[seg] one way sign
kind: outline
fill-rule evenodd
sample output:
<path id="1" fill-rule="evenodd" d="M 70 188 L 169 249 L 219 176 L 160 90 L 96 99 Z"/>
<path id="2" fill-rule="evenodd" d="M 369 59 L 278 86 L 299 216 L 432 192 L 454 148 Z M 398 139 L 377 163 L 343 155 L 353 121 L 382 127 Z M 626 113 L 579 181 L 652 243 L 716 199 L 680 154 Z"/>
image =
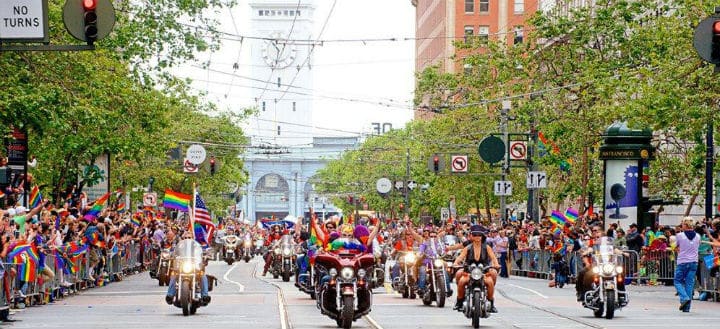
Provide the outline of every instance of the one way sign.
<path id="1" fill-rule="evenodd" d="M 497 196 L 511 196 L 512 194 L 512 182 L 510 181 L 495 181 L 494 184 L 494 194 Z"/>
<path id="2" fill-rule="evenodd" d="M 546 172 L 542 171 L 531 171 L 527 173 L 526 187 L 529 189 L 547 188 L 547 179 Z"/>

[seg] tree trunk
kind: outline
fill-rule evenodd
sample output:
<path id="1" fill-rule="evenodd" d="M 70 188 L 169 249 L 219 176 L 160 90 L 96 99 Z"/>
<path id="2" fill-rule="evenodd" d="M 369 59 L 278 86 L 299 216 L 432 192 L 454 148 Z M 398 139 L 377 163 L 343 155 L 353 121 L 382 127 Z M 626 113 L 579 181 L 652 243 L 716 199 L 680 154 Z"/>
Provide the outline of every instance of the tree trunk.
<path id="1" fill-rule="evenodd" d="M 685 210 L 684 212 L 684 216 L 689 216 L 690 213 L 692 208 L 694 205 L 699 194 L 698 192 L 692 194 L 689 200 L 688 205 Z"/>
<path id="2" fill-rule="evenodd" d="M 482 187 L 483 192 L 485 208 L 487 216 L 488 219 L 492 220 L 492 215 L 490 209 L 491 205 L 490 203 L 490 199 L 487 187 L 483 185 L 483 189 Z M 478 211 L 479 213 L 479 208 Z"/>

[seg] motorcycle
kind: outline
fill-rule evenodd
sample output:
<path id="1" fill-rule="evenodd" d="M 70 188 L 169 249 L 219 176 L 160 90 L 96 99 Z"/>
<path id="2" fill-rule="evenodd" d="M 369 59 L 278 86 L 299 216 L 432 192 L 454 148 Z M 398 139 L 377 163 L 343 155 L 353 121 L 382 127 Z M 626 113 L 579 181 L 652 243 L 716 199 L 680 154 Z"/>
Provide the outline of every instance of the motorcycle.
<path id="1" fill-rule="evenodd" d="M 250 237 L 246 236 L 242 243 L 242 247 L 241 250 L 240 255 L 245 262 L 248 263 L 249 261 L 253 256 L 252 245 L 252 241 Z"/>
<path id="2" fill-rule="evenodd" d="M 274 250 L 272 272 L 274 278 L 276 279 L 281 275 L 284 282 L 289 282 L 291 276 L 295 270 L 295 256 L 293 248 L 293 243 L 292 236 L 288 235 L 284 235 L 276 244 Z"/>
<path id="3" fill-rule="evenodd" d="M 172 271 L 172 256 L 170 248 L 164 248 L 160 253 L 158 261 L 158 266 L 156 272 L 156 277 L 158 281 L 159 286 L 165 286 L 169 284 Z"/>
<path id="4" fill-rule="evenodd" d="M 469 275 L 469 280 L 465 290 L 465 299 L 463 305 L 463 312 L 466 317 L 471 319 L 473 328 L 479 328 L 479 324 L 480 318 L 489 318 L 491 306 L 490 302 L 487 298 L 487 287 L 484 280 L 485 274 L 491 267 L 480 264 L 473 264 L 465 268 L 465 269 Z"/>
<path id="5" fill-rule="evenodd" d="M 175 259 L 173 273 L 179 277 L 176 281 L 177 291 L 173 305 L 182 309 L 184 316 L 195 314 L 198 308 L 205 305 L 201 302 L 201 277 L 204 273 L 205 262 L 204 264 L 202 245 L 192 239 L 186 239 L 179 242 L 175 248 L 174 259 Z"/>
<path id="6" fill-rule="evenodd" d="M 265 255 L 265 254 L 267 251 L 266 247 L 264 246 L 265 242 L 264 238 L 261 237 L 256 240 L 255 240 L 253 253 L 256 255 Z"/>
<path id="7" fill-rule="evenodd" d="M 316 287 L 316 283 L 319 281 L 317 277 L 317 272 L 313 263 L 314 262 L 308 262 L 307 272 L 299 275 L 299 269 L 296 269 L 295 274 L 298 276 L 299 290 L 306 293 L 310 295 L 311 299 L 315 300 L 317 295 Z M 297 258 L 302 257 L 307 255 L 308 251 L 306 249 L 302 249 L 298 251 Z"/>
<path id="8" fill-rule="evenodd" d="M 397 261 L 399 263 L 401 271 L 400 276 L 393 279 L 392 285 L 394 290 L 402 294 L 403 299 L 404 298 L 416 299 L 416 291 L 415 287 L 416 285 L 415 270 L 417 261 L 417 257 L 415 253 L 411 251 L 406 252 L 398 252 Z"/>
<path id="9" fill-rule="evenodd" d="M 223 257 L 225 261 L 228 265 L 232 265 L 236 258 L 237 252 L 236 252 L 239 242 L 239 238 L 235 235 L 227 235 L 223 237 Z"/>
<path id="10" fill-rule="evenodd" d="M 373 243 L 373 253 L 375 261 L 372 271 L 369 283 L 369 286 L 371 290 L 379 287 L 383 287 L 385 282 L 385 247 L 384 245 Z"/>
<path id="11" fill-rule="evenodd" d="M 430 258 L 430 264 L 426 266 L 426 289 L 424 294 L 422 297 L 423 304 L 427 306 L 431 305 L 434 300 L 439 308 L 443 308 L 445 304 L 445 300 L 447 296 L 446 285 L 446 279 L 445 275 L 447 275 L 445 267 L 445 259 L 438 257 Z"/>
<path id="12" fill-rule="evenodd" d="M 322 267 L 320 271 L 328 274 L 329 280 L 320 287 L 317 304 L 322 314 L 336 320 L 338 326 L 346 329 L 351 327 L 354 321 L 370 312 L 372 304 L 372 294 L 368 287 L 367 275 L 375 261 L 372 254 L 344 254 L 324 253 L 316 256 L 315 262 L 317 267 Z"/>
<path id="13" fill-rule="evenodd" d="M 593 310 L 594 316 L 598 318 L 602 317 L 604 312 L 606 319 L 612 319 L 616 310 L 620 310 L 629 303 L 629 296 L 626 290 L 618 290 L 618 285 L 624 283 L 623 266 L 619 265 L 618 255 L 614 251 L 613 243 L 605 236 L 600 239 L 599 247 L 593 255 L 593 266 L 592 271 L 593 279 L 592 288 L 584 294 L 582 302 L 583 307 Z"/>

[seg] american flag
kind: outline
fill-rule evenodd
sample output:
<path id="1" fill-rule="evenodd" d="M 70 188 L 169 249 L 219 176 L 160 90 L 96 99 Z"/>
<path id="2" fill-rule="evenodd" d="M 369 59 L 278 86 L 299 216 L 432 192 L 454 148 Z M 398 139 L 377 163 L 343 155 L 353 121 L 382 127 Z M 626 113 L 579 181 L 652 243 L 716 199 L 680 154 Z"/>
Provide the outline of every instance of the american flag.
<path id="1" fill-rule="evenodd" d="M 208 243 L 211 241 L 213 233 L 216 227 L 214 223 L 212 222 L 210 214 L 208 211 L 204 202 L 200 196 L 199 193 L 195 193 L 195 211 L 194 222 L 204 227 L 204 228 L 207 233 L 207 237 L 206 235 L 204 243 Z"/>

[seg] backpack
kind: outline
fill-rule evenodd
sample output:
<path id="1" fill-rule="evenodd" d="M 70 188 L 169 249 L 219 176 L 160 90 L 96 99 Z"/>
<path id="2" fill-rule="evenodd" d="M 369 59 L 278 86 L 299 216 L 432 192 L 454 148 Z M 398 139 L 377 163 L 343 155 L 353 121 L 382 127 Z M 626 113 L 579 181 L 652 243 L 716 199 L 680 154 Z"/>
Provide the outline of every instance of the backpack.
<path id="1" fill-rule="evenodd" d="M 508 240 L 508 249 L 511 250 L 517 250 L 518 248 L 518 246 L 515 237 L 509 237 Z"/>

